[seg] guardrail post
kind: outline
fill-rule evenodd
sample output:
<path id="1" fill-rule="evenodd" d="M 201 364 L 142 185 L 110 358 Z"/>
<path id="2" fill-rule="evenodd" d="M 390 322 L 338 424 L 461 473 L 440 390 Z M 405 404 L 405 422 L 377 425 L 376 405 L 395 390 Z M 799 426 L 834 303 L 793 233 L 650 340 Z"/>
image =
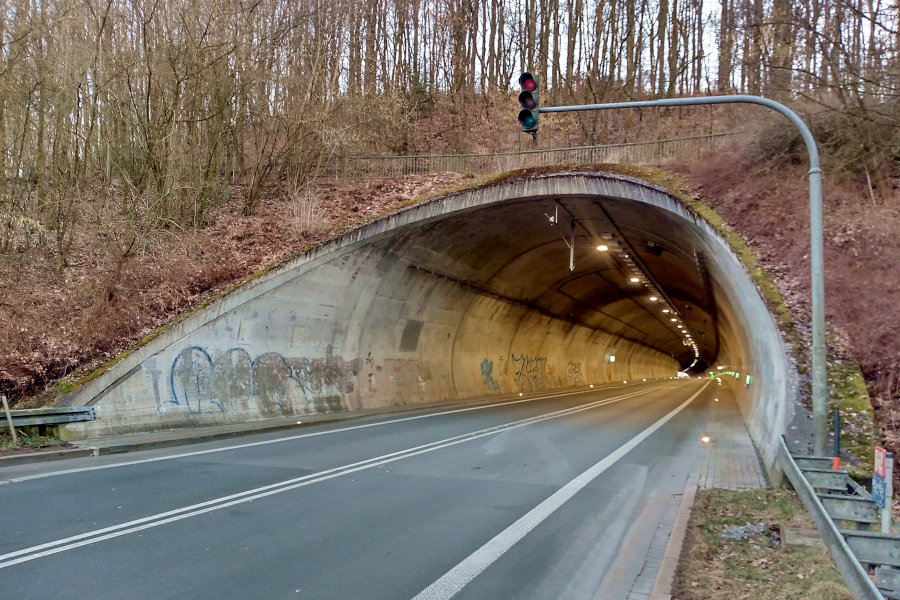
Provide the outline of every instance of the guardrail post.
<path id="1" fill-rule="evenodd" d="M 14 444 L 18 445 L 17 435 L 12 420 L 6 394 L 2 394 L 0 397 L 2 400 L 3 407 Z"/>

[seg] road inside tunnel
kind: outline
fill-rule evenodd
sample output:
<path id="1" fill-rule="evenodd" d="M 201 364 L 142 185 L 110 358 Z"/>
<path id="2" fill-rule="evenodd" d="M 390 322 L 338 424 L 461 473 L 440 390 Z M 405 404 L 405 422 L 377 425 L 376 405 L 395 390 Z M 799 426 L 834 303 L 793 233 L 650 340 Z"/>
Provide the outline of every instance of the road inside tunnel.
<path id="1" fill-rule="evenodd" d="M 90 598 L 279 597 L 329 598 L 586 597 L 624 598 L 651 579 L 659 565 L 654 550 L 666 536 L 686 483 L 720 450 L 751 446 L 736 404 L 725 387 L 694 379 L 619 384 L 573 393 L 539 395 L 510 401 L 306 428 L 261 438 L 142 453 L 139 458 L 115 456 L 27 466 L 4 472 L 4 506 L 0 526 L 11 534 L 0 540 L 0 569 L 6 590 L 20 598 L 46 598 L 57 592 L 60 584 Z"/>

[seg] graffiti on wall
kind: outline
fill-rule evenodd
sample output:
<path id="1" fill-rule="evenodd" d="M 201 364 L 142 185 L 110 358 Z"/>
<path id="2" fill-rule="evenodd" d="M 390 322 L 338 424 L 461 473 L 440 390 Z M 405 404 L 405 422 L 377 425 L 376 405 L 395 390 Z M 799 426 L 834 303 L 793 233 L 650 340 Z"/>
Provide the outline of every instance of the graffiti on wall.
<path id="1" fill-rule="evenodd" d="M 582 362 L 568 361 L 567 364 L 567 375 L 573 385 L 578 386 L 584 385 L 584 382 L 582 374 Z"/>
<path id="2" fill-rule="evenodd" d="M 545 389 L 547 385 L 545 381 L 545 373 L 547 361 L 547 357 L 525 354 L 519 355 L 511 354 L 510 357 L 513 370 L 513 375 L 514 381 L 522 391 L 537 391 Z"/>
<path id="3" fill-rule="evenodd" d="M 482 384 L 486 389 L 494 391 L 498 390 L 500 386 L 495 380 L 493 376 L 494 362 L 485 357 L 481 363 L 481 368 Z"/>
<path id="4" fill-rule="evenodd" d="M 169 381 L 173 399 L 168 402 L 183 408 L 193 414 L 212 411 L 247 410 L 249 399 L 255 396 L 259 411 L 263 416 L 276 416 L 293 413 L 295 409 L 317 412 L 330 412 L 343 409 L 343 395 L 353 391 L 355 378 L 358 373 L 357 361 L 346 362 L 332 355 L 332 347 L 328 347 L 324 358 L 286 358 L 277 353 L 265 353 L 252 360 L 248 352 L 240 347 L 227 350 L 214 360 L 205 348 L 193 346 L 181 351 L 173 361 Z"/>

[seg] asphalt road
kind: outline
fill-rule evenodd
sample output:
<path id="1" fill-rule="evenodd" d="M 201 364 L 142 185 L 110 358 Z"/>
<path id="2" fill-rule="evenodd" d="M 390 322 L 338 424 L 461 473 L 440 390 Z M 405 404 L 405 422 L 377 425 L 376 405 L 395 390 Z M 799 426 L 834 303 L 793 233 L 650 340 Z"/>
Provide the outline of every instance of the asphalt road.
<path id="1" fill-rule="evenodd" d="M 626 598 L 669 498 L 685 489 L 686 478 L 705 450 L 699 440 L 712 412 L 734 409 L 712 401 L 713 389 L 700 381 L 665 381 L 535 398 L 298 429 L 289 432 L 137 454 L 75 460 L 0 471 L 0 596 L 15 599 L 66 597 L 93 599 L 234 598 L 604 598 Z"/>

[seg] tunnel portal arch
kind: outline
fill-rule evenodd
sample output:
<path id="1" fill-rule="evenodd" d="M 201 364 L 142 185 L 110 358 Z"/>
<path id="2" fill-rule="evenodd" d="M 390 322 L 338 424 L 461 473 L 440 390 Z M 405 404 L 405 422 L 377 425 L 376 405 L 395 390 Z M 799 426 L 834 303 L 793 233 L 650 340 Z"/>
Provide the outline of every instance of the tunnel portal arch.
<path id="1" fill-rule="evenodd" d="M 720 365 L 741 377 L 730 379 L 750 431 L 767 465 L 773 464 L 778 440 L 791 420 L 796 374 L 776 324 L 743 264 L 715 229 L 663 188 L 636 178 L 601 171 L 517 172 L 416 204 L 357 228 L 280 265 L 174 324 L 65 397 L 62 403 L 95 405 L 99 420 L 65 426 L 68 438 L 440 401 L 451 402 L 673 376 L 679 371 L 698 373 Z"/>

